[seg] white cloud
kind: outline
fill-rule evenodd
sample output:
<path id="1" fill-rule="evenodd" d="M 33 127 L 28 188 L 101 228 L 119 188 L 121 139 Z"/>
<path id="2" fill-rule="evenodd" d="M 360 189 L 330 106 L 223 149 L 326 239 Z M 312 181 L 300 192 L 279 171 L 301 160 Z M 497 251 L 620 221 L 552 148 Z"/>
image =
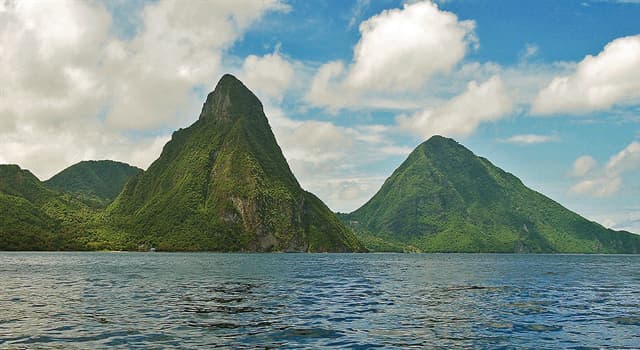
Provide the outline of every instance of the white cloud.
<path id="1" fill-rule="evenodd" d="M 609 226 L 613 229 L 618 230 L 623 230 L 637 234 L 640 234 L 640 212 L 635 212 L 635 218 L 623 219 L 613 222 L 613 225 Z"/>
<path id="2" fill-rule="evenodd" d="M 461 21 L 452 13 L 439 10 L 436 4 L 429 2 L 419 2 L 405 5 L 402 9 L 387 10 L 360 23 L 361 38 L 354 48 L 353 61 L 347 68 L 342 61 L 329 62 L 320 67 L 306 98 L 312 105 L 326 107 L 334 110 L 355 105 L 402 106 L 407 104 L 393 95 L 423 87 L 428 80 L 436 74 L 450 72 L 456 64 L 463 59 L 469 46 L 478 44 L 474 35 L 475 22 L 471 21 Z"/>
<path id="3" fill-rule="evenodd" d="M 192 111 L 190 107 L 199 105 L 202 101 L 190 90 L 195 86 L 211 87 L 217 78 L 222 52 L 241 36 L 251 23 L 270 10 L 286 10 L 277 0 L 257 1 L 228 1 L 220 2 L 198 1 L 187 5 L 177 0 L 165 0 L 145 6 L 142 17 L 143 27 L 140 33 L 130 41 L 123 44 L 124 55 L 113 60 L 114 68 L 122 78 L 116 85 L 107 121 L 117 126 L 127 128 L 141 128 L 154 127 L 161 123 L 173 122 L 179 117 L 185 118 L 185 110 L 189 111 L 186 117 L 192 118 Z M 138 118 L 130 118 L 134 114 Z"/>
<path id="4" fill-rule="evenodd" d="M 312 81 L 308 92 L 306 98 L 312 105 L 319 106 L 324 106 L 330 109 L 335 110 L 342 108 L 354 102 L 357 98 L 354 92 L 341 88 L 339 79 L 345 69 L 344 64 L 339 61 L 332 61 L 321 66 Z"/>
<path id="5" fill-rule="evenodd" d="M 605 207 L 600 209 L 593 210 L 586 216 L 590 219 L 600 223 L 604 226 L 616 230 L 625 230 L 633 233 L 640 234 L 640 208 L 632 204 L 633 205 L 615 208 L 615 211 L 611 211 L 612 208 Z"/>
<path id="6" fill-rule="evenodd" d="M 376 171 L 371 171 L 371 165 L 391 159 L 401 161 L 412 149 L 393 143 L 388 135 L 393 129 L 382 125 L 367 125 L 346 127 L 338 126 L 331 122 L 314 120 L 295 120 L 288 118 L 280 108 L 266 103 L 265 111 L 277 140 L 292 170 L 303 187 L 319 196 L 332 210 L 350 211 L 359 207 L 374 194 L 388 175 L 385 170 L 376 165 Z"/>
<path id="7" fill-rule="evenodd" d="M 453 13 L 441 11 L 435 4 L 428 2 L 405 4 L 403 9 L 387 10 L 360 23 L 361 38 L 354 48 L 353 64 L 347 77 L 347 84 L 357 88 L 380 90 L 390 89 L 409 90 L 419 88 L 435 73 L 450 71 L 465 55 L 467 47 L 475 40 L 473 36 L 474 21 L 459 21 Z"/>
<path id="8" fill-rule="evenodd" d="M 581 177 L 587 177 L 570 188 L 569 192 L 575 194 L 597 197 L 607 197 L 618 193 L 623 183 L 624 175 L 640 170 L 640 142 L 633 142 L 618 153 L 610 157 L 606 165 L 599 171 L 593 171 L 597 164 L 590 156 L 582 156 L 575 161 L 571 175 Z"/>
<path id="9" fill-rule="evenodd" d="M 382 154 L 404 156 L 408 156 L 413 150 L 414 149 L 410 147 L 398 146 L 385 146 L 379 149 Z"/>
<path id="10" fill-rule="evenodd" d="M 639 170 L 640 168 L 640 143 L 636 142 L 633 142 L 624 149 L 617 154 L 610 158 L 606 166 L 607 172 L 613 174 L 619 174 L 630 171 Z"/>
<path id="11" fill-rule="evenodd" d="M 554 142 L 558 141 L 559 137 L 556 135 L 550 135 L 528 134 L 524 134 L 520 135 L 514 135 L 508 138 L 503 140 L 503 142 L 521 145 L 527 145 L 543 143 Z"/>
<path id="12" fill-rule="evenodd" d="M 252 88 L 260 98 L 270 98 L 280 102 L 289 88 L 295 73 L 293 64 L 285 58 L 276 50 L 276 52 L 262 56 L 250 55 L 245 58 L 242 68 L 241 78 L 246 85 Z"/>
<path id="13" fill-rule="evenodd" d="M 333 210 L 340 212 L 350 212 L 360 207 L 378 191 L 385 179 L 385 176 L 362 176 L 360 177 L 349 177 L 330 179 L 323 181 L 319 189 L 323 199 Z"/>
<path id="14" fill-rule="evenodd" d="M 352 148 L 353 144 L 353 140 L 349 135 L 349 129 L 336 126 L 331 123 L 312 120 L 307 120 L 298 124 L 294 127 L 283 133 L 279 133 L 279 140 L 286 153 L 288 159 L 293 162 L 303 162 L 315 165 L 336 161 L 346 157 L 348 150 Z"/>
<path id="15" fill-rule="evenodd" d="M 117 132 L 107 130 L 91 124 L 84 124 L 65 131 L 54 127 L 45 129 L 20 126 L 18 132 L 5 135 L 0 139 L 0 164 L 9 163 L 17 163 L 22 167 L 30 170 L 43 180 L 47 179 L 62 170 L 63 167 L 76 163 L 83 160 L 110 159 L 121 161 L 144 168 L 151 164 L 159 155 L 165 143 L 170 139 L 170 135 L 130 138 L 124 136 Z"/>
<path id="16" fill-rule="evenodd" d="M 584 177 L 588 175 L 596 168 L 598 164 L 596 160 L 592 157 L 587 155 L 583 155 L 575 160 L 572 169 L 569 173 L 570 176 L 577 177 Z"/>
<path id="17" fill-rule="evenodd" d="M 145 3 L 140 16 L 140 28 L 124 39 L 114 35 L 112 14 L 98 2 L 65 0 L 55 1 L 22 1 L 0 1 L 3 6 L 0 12 L 0 139 L 1 161 L 21 164 L 44 178 L 72 162 L 93 157 L 123 154 L 120 159 L 136 161 L 135 165 L 143 166 L 148 162 L 145 156 L 120 151 L 124 145 L 154 150 L 147 153 L 157 156 L 154 135 L 164 135 L 167 129 L 182 126 L 197 117 L 202 101 L 194 89 L 209 89 L 218 78 L 222 55 L 252 24 L 268 11 L 285 11 L 289 8 L 277 0 L 251 1 L 198 1 L 188 5 L 176 0 L 164 0 Z M 146 136 L 136 139 L 125 136 L 133 130 L 142 130 Z"/>
<path id="18" fill-rule="evenodd" d="M 570 193 L 581 195 L 586 195 L 596 197 L 606 197 L 614 194 L 618 192 L 621 186 L 622 182 L 621 178 L 617 176 L 611 177 L 606 176 L 599 178 L 582 180 L 570 188 Z"/>
<path id="19" fill-rule="evenodd" d="M 400 128 L 406 131 L 417 135 L 425 139 L 436 134 L 447 136 L 468 136 L 477 128 L 480 123 L 497 120 L 508 114 L 512 109 L 511 99 L 506 92 L 502 81 L 499 76 L 495 76 L 481 84 L 473 81 L 468 84 L 466 91 L 438 107 L 421 111 L 411 116 L 402 115 L 397 118 L 397 122 Z"/>
<path id="20" fill-rule="evenodd" d="M 605 46 L 604 50 L 596 56 L 588 55 L 578 64 L 573 74 L 554 78 L 546 87 L 541 90 L 533 102 L 531 112 L 540 115 L 546 115 L 564 113 L 576 114 L 608 109 L 616 104 L 635 103 L 640 99 L 640 35 L 617 38 Z"/>

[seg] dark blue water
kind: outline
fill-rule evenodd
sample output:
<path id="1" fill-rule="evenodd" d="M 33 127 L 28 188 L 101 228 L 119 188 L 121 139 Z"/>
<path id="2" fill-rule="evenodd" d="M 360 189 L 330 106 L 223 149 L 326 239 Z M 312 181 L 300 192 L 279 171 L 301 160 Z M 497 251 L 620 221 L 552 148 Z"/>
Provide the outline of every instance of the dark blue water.
<path id="1" fill-rule="evenodd" d="M 334 347 L 357 348 L 497 348 L 640 348 L 640 256 L 535 255 L 379 254 L 199 254 L 125 253 L 0 253 L 0 348 L 33 349 L 159 348 L 313 348 Z"/>

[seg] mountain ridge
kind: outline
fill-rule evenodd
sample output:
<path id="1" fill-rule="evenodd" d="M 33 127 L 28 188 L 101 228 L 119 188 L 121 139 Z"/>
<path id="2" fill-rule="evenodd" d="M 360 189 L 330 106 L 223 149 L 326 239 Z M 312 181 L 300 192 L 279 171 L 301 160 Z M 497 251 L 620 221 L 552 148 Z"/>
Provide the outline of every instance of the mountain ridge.
<path id="1" fill-rule="evenodd" d="M 188 127 L 174 132 L 171 139 L 164 147 L 161 155 L 144 173 L 133 178 L 107 210 L 107 216 L 120 224 L 117 230 L 128 231 L 137 239 L 163 249 L 178 250 L 289 251 L 360 251 L 362 247 L 353 235 L 318 198 L 303 190 L 290 169 L 272 132 L 259 100 L 244 84 L 231 75 L 225 75 L 220 80 L 213 92 L 208 95 L 197 121 Z M 318 227 L 323 227 L 325 232 L 319 232 Z"/>
<path id="2" fill-rule="evenodd" d="M 16 165 L 0 165 L 0 250 L 82 250 L 86 249 L 80 238 L 84 235 L 83 230 L 87 228 L 95 211 L 68 194 L 49 189 L 34 175 L 28 170 L 23 169 Z"/>
<path id="3" fill-rule="evenodd" d="M 495 166 L 485 158 L 479 157 L 455 140 L 435 135 L 418 146 L 384 183 L 380 190 L 360 208 L 349 214 L 342 215 L 342 219 L 347 222 L 358 232 L 361 239 L 371 242 L 369 248 L 385 249 L 391 245 L 397 250 L 456 252 L 640 252 L 640 237 L 630 233 L 609 230 L 570 211 L 551 199 L 527 187 L 515 176 Z"/>
<path id="4" fill-rule="evenodd" d="M 453 139 L 436 135 L 416 147 L 407 158 L 385 181 L 379 191 L 360 208 L 349 214 L 334 214 L 319 198 L 303 189 L 290 168 L 274 136 L 260 101 L 241 81 L 227 73 L 207 96 L 197 119 L 190 126 L 176 130 L 158 158 L 146 171 L 115 161 L 86 161 L 75 164 L 43 182 L 30 172 L 15 165 L 0 165 L 0 249 L 21 250 L 134 250 L 156 248 L 169 251 L 316 252 L 344 252 L 369 250 L 427 252 L 640 253 L 640 236 L 624 231 L 614 231 L 582 217 L 542 194 L 527 187 L 515 176 L 493 165 L 488 159 L 480 157 Z"/>
<path id="5" fill-rule="evenodd" d="M 111 160 L 90 160 L 76 163 L 64 169 L 47 180 L 42 182 L 45 186 L 51 189 L 74 194 L 81 200 L 91 206 L 103 207 L 115 199 L 122 190 L 127 181 L 133 176 L 142 172 L 143 170 L 125 163 Z"/>

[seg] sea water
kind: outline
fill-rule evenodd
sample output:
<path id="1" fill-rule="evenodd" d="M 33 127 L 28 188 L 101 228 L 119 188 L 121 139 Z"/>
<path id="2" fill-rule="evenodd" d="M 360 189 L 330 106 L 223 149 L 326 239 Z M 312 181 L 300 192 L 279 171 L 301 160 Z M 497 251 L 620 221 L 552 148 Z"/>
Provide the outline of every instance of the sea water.
<path id="1" fill-rule="evenodd" d="M 262 348 L 581 348 L 640 348 L 640 256 L 612 255 L 410 254 L 223 254 L 201 253 L 0 253 L 0 349 L 90 349 L 113 348 L 141 349 Z"/>

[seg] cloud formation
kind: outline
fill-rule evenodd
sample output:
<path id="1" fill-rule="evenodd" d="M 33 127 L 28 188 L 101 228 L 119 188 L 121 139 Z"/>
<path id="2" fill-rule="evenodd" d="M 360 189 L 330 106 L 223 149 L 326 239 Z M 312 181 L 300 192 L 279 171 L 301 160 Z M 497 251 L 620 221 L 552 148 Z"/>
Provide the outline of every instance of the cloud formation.
<path id="1" fill-rule="evenodd" d="M 295 73 L 293 64 L 286 59 L 276 49 L 276 52 L 262 56 L 250 55 L 245 58 L 242 68 L 241 77 L 245 84 L 255 90 L 256 94 L 261 98 L 269 98 L 278 101 L 282 101 L 285 93 L 290 86 Z"/>
<path id="2" fill-rule="evenodd" d="M 619 192 L 625 175 L 640 170 L 640 142 L 633 142 L 618 153 L 610 157 L 610 158 L 604 167 L 598 171 L 596 168 L 597 164 L 595 160 L 588 156 L 583 156 L 575 160 L 571 176 L 586 177 L 571 187 L 569 192 L 575 194 L 596 197 L 607 197 Z"/>
<path id="3" fill-rule="evenodd" d="M 512 103 L 499 76 L 494 76 L 482 84 L 473 81 L 468 84 L 466 91 L 434 109 L 425 109 L 410 116 L 402 115 L 397 118 L 398 127 L 425 139 L 436 134 L 453 137 L 458 136 L 469 136 L 481 122 L 494 121 L 504 117 L 512 110 Z"/>
<path id="4" fill-rule="evenodd" d="M 588 175 L 596 168 L 598 164 L 596 160 L 592 157 L 588 155 L 585 155 L 580 157 L 575 160 L 571 171 L 569 173 L 570 176 L 575 177 L 584 177 Z"/>
<path id="5" fill-rule="evenodd" d="M 361 23 L 359 28 L 361 37 L 354 49 L 353 60 L 347 67 L 343 61 L 328 62 L 319 68 L 306 98 L 312 105 L 336 110 L 347 107 L 360 106 L 369 106 L 393 108 L 404 108 L 408 103 L 395 96 L 399 93 L 410 91 L 423 87 L 430 78 L 439 73 L 447 73 L 463 59 L 469 47 L 477 44 L 474 32 L 475 23 L 471 21 L 459 21 L 455 14 L 440 10 L 436 3 L 427 2 L 406 3 L 402 9 L 387 10 Z"/>
<path id="6" fill-rule="evenodd" d="M 554 78 L 550 83 L 539 92 L 532 104 L 531 113 L 538 115 L 548 115 L 564 113 L 574 114 L 589 113 L 595 111 L 608 109 L 617 104 L 632 103 L 637 102 L 640 97 L 640 35 L 617 38 L 606 45 L 603 51 L 596 56 L 588 55 L 578 64 L 573 74 Z"/>
<path id="7" fill-rule="evenodd" d="M 222 55 L 251 25 L 269 11 L 285 11 L 289 8 L 277 0 L 251 1 L 199 1 L 186 6 L 178 0 L 164 0 L 146 3 L 140 15 L 140 26 L 130 37 L 122 38 L 113 34 L 113 14 L 97 2 L 65 0 L 55 1 L 3 1 L 0 10 L 0 114 L 2 118 L 0 133 L 0 151 L 4 162 L 18 163 L 45 178 L 65 165 L 87 158 L 123 154 L 122 160 L 144 167 L 147 160 L 140 160 L 131 152 L 117 152 L 123 143 L 132 148 L 147 149 L 153 145 L 157 137 L 164 138 L 169 129 L 181 126 L 196 117 L 202 102 L 197 89 L 209 90 L 218 78 Z M 158 148 L 154 147 L 152 158 L 158 155 Z M 138 137 L 130 137 L 136 130 Z"/>
<path id="8" fill-rule="evenodd" d="M 346 127 L 336 125 L 332 122 L 313 120 L 302 121 L 290 119 L 281 108 L 266 104 L 265 111 L 277 140 L 292 170 L 304 188 L 314 193 L 324 200 L 327 205 L 334 210 L 343 211 L 351 211 L 360 206 L 377 191 L 388 174 L 389 169 L 381 169 L 377 166 L 372 166 L 383 161 L 396 160 L 398 163 L 411 152 L 412 148 L 396 145 L 388 136 L 392 131 L 390 127 L 381 125 L 369 125 Z"/>
<path id="9" fill-rule="evenodd" d="M 538 144 L 542 143 L 555 142 L 559 140 L 559 137 L 556 135 L 551 135 L 529 134 L 524 134 L 520 135 L 514 135 L 508 138 L 503 140 L 503 142 L 515 144 L 520 145 L 527 145 Z"/>
<path id="10" fill-rule="evenodd" d="M 475 24 L 471 21 L 460 21 L 453 13 L 442 11 L 432 2 L 421 2 L 412 4 L 405 4 L 402 9 L 387 10 L 361 23 L 359 29 L 362 37 L 354 49 L 353 62 L 346 78 L 346 83 L 355 88 L 377 90 L 411 90 L 421 87 L 430 77 L 439 72 L 448 72 L 464 57 L 468 46 L 476 40 L 473 34 Z"/>

